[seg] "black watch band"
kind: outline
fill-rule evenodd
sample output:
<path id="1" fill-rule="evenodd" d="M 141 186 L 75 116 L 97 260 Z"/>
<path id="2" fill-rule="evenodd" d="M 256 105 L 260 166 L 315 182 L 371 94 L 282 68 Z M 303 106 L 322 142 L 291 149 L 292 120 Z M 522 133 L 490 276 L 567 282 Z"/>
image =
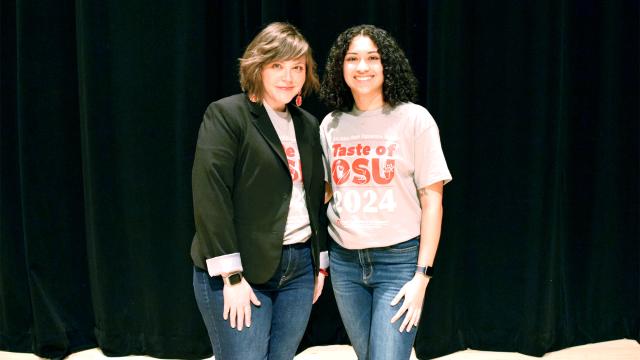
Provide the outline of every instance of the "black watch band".
<path id="1" fill-rule="evenodd" d="M 241 282 L 243 278 L 242 273 L 240 272 L 229 274 L 229 276 L 225 277 L 223 277 L 223 280 L 224 284 L 229 285 L 235 285 Z"/>
<path id="2" fill-rule="evenodd" d="M 429 278 L 433 277 L 433 273 L 434 273 L 433 267 L 429 266 L 423 266 L 417 265 L 416 268 L 416 273 L 419 273 L 424 275 L 428 277 Z"/>

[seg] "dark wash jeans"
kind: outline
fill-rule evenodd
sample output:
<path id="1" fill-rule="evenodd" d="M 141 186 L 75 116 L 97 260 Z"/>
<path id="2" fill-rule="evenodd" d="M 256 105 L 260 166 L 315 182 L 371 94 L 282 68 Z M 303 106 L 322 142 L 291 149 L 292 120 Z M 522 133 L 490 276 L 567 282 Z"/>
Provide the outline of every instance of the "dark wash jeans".
<path id="1" fill-rule="evenodd" d="M 347 250 L 331 240 L 329 253 L 332 285 L 339 310 L 350 340 L 359 360 L 409 360 L 417 329 L 413 326 L 410 332 L 398 332 L 404 316 L 392 324 L 390 321 L 402 304 L 402 300 L 395 306 L 389 305 L 404 284 L 412 279 L 415 273 L 419 247 L 419 237 L 388 247 L 357 250 Z"/>
<path id="2" fill-rule="evenodd" d="M 254 292 L 260 301 L 262 306 L 257 307 L 252 304 L 252 312 L 251 327 L 239 331 L 230 327 L 229 321 L 223 319 L 223 283 L 220 276 L 210 277 L 206 271 L 194 267 L 193 283 L 196 300 L 207 329 L 216 360 L 250 360 L 255 359 L 292 360 L 306 328 L 311 311 L 314 287 L 314 279 L 310 246 L 306 243 L 284 246 L 281 261 L 277 271 L 267 283 L 255 285 L 251 284 Z"/>

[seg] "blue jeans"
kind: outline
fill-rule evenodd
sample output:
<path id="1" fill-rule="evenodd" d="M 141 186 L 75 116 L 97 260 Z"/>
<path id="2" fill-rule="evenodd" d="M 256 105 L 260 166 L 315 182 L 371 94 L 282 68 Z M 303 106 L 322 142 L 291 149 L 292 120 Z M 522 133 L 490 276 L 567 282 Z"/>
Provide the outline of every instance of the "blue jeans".
<path id="1" fill-rule="evenodd" d="M 389 305 L 404 284 L 412 279 L 415 273 L 419 247 L 419 238 L 415 238 L 389 247 L 355 250 L 347 250 L 331 240 L 330 249 L 330 263 L 332 284 L 339 311 L 355 352 L 360 360 L 383 360 L 392 359 L 396 360 L 409 359 L 417 330 L 414 326 L 410 332 L 398 332 L 404 318 L 403 316 L 393 324 L 389 322 L 401 306 L 402 300 L 395 306 Z"/>
<path id="2" fill-rule="evenodd" d="M 252 304 L 252 313 L 251 326 L 240 331 L 230 327 L 229 321 L 223 319 L 223 283 L 220 276 L 210 277 L 206 271 L 194 267 L 193 283 L 196 300 L 208 332 L 216 360 L 249 360 L 253 359 L 290 360 L 294 357 L 307 325 L 312 305 L 314 286 L 314 279 L 310 246 L 306 243 L 292 245 L 283 247 L 280 265 L 271 279 L 263 284 L 251 284 L 254 292 L 260 301 L 262 306 L 257 307 Z"/>

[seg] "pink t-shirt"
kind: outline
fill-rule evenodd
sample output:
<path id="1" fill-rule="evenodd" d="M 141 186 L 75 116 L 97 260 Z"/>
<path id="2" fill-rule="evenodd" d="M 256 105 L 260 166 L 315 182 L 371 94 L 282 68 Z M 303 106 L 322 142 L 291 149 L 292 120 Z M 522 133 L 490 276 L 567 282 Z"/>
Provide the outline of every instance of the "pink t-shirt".
<path id="1" fill-rule="evenodd" d="M 324 155 L 326 177 L 331 183 L 333 195 L 327 211 L 329 222 L 329 234 L 340 245 L 349 249 L 358 249 L 389 246 L 408 240 L 420 234 L 420 223 L 421 211 L 417 190 L 439 181 L 449 182 L 452 178 L 447 166 L 441 147 L 438 128 L 433 118 L 424 107 L 411 103 L 404 103 L 392 108 L 387 105 L 380 109 L 362 112 L 355 109 L 348 113 L 336 111 L 327 115 L 319 128 Z"/>
<path id="2" fill-rule="evenodd" d="M 265 103 L 264 106 L 283 146 L 289 167 L 293 183 L 288 215 L 283 242 L 284 245 L 306 242 L 312 234 L 306 203 L 303 182 L 300 155 L 298 147 L 292 118 L 289 112 L 279 112 L 274 110 Z"/>

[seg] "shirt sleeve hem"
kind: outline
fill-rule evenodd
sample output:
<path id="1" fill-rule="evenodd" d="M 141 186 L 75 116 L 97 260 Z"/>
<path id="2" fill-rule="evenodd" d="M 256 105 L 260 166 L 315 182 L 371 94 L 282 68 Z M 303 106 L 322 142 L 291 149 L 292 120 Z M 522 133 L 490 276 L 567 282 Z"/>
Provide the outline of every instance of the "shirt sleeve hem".
<path id="1" fill-rule="evenodd" d="M 243 271 L 242 263 L 241 262 L 240 253 L 234 253 L 207 259 L 206 261 L 208 272 L 211 277 L 220 275 L 222 273 L 227 273 L 239 271 Z"/>
<path id="2" fill-rule="evenodd" d="M 328 269 L 329 267 L 329 260 L 328 251 L 323 251 L 319 253 L 320 262 L 319 267 L 322 269 Z"/>

